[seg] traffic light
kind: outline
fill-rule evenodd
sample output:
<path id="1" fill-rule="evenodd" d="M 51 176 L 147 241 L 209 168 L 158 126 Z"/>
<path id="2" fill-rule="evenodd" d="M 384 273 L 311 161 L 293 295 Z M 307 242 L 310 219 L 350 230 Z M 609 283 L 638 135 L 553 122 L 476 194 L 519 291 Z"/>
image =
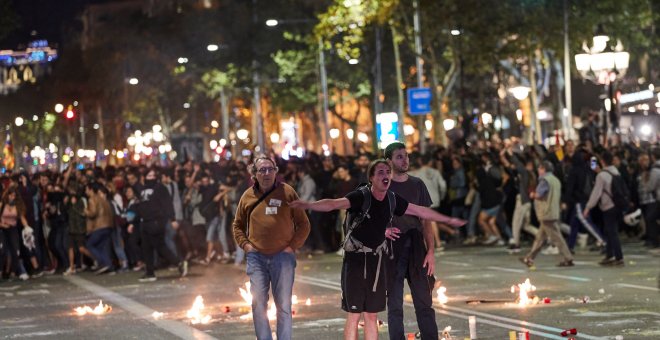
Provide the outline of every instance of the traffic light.
<path id="1" fill-rule="evenodd" d="M 75 114 L 71 106 L 69 106 L 65 114 L 65 118 L 69 120 L 73 119 L 75 116 Z"/>

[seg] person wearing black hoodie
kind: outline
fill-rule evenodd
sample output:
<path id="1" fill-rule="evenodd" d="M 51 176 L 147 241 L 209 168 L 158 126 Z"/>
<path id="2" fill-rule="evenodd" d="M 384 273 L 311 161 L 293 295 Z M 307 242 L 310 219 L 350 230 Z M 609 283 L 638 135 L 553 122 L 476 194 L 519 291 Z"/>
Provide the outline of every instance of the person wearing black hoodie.
<path id="1" fill-rule="evenodd" d="M 568 246 L 571 251 L 574 251 L 579 230 L 586 230 L 596 238 L 598 244 L 604 244 L 604 239 L 600 231 L 594 224 L 590 218 L 583 218 L 583 210 L 589 198 L 589 195 L 593 187 L 593 183 L 595 176 L 594 171 L 590 168 L 589 155 L 582 147 L 574 153 L 571 160 L 572 164 L 568 173 L 565 177 L 565 181 L 564 191 L 562 197 L 562 209 L 567 211 L 567 220 L 570 225 L 570 232 L 568 240 Z"/>
<path id="2" fill-rule="evenodd" d="M 154 264 L 154 250 L 171 264 L 178 264 L 179 271 L 182 277 L 186 276 L 188 271 L 188 264 L 186 260 L 180 261 L 172 251 L 165 245 L 165 227 L 168 222 L 171 222 L 174 228 L 178 227 L 178 223 L 175 219 L 174 209 L 170 195 L 166 187 L 157 181 L 157 170 L 153 168 L 146 173 L 144 187 L 140 194 L 141 200 L 135 207 L 136 218 L 140 221 L 141 244 L 143 257 L 146 267 L 146 274 L 138 281 L 143 282 L 152 282 L 156 280 Z M 133 224 L 129 225 L 129 232 L 133 232 Z"/>

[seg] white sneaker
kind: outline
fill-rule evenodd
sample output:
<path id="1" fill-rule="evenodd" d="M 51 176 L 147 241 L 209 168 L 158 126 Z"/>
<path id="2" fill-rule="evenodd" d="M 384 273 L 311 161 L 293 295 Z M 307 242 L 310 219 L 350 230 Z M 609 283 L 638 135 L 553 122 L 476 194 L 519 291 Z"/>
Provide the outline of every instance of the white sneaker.
<path id="1" fill-rule="evenodd" d="M 553 245 L 551 245 L 542 250 L 541 253 L 545 255 L 558 255 L 559 253 L 559 251 L 557 247 Z"/>
<path id="2" fill-rule="evenodd" d="M 482 242 L 483 245 L 491 245 L 497 242 L 499 239 L 498 237 L 494 235 L 491 235 Z"/>
<path id="3" fill-rule="evenodd" d="M 341 248 L 336 252 L 337 255 L 342 256 L 344 255 L 344 250 L 345 249 Z"/>
<path id="4" fill-rule="evenodd" d="M 29 279 L 29 275 L 25 273 L 19 275 L 19 279 L 23 281 L 27 281 Z"/>

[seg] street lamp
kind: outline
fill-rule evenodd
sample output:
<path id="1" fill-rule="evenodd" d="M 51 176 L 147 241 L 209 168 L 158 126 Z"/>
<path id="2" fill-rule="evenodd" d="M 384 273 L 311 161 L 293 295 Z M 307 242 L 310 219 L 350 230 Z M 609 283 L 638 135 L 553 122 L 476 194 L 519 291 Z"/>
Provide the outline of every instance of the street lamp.
<path id="1" fill-rule="evenodd" d="M 583 42 L 583 49 L 585 53 L 575 54 L 576 67 L 582 77 L 591 81 L 597 84 L 604 85 L 608 93 L 608 98 L 609 104 L 606 108 L 613 129 L 616 133 L 618 129 L 618 115 L 616 111 L 616 100 L 614 96 L 614 88 L 616 80 L 622 78 L 625 74 L 629 65 L 630 56 L 628 52 L 623 51 L 623 46 L 619 40 L 613 48 L 610 43 L 610 38 L 603 33 L 600 26 L 599 31 L 593 38 L 591 49 Z M 605 143 L 607 143 L 607 119 L 604 119 Z"/>
<path id="2" fill-rule="evenodd" d="M 509 90 L 510 93 L 519 101 L 526 99 L 529 94 L 530 90 L 530 87 L 526 86 L 517 86 L 510 89 Z"/>
<path id="3" fill-rule="evenodd" d="M 140 81 L 136 78 L 130 78 L 128 82 L 129 82 L 130 85 L 137 85 L 139 82 Z"/>
<path id="4" fill-rule="evenodd" d="M 60 113 L 62 112 L 64 108 L 63 104 L 57 103 L 54 108 L 54 109 L 56 113 Z"/>
<path id="5" fill-rule="evenodd" d="M 16 117 L 15 120 L 15 125 L 18 127 L 22 126 L 24 123 L 24 119 L 21 117 Z"/>

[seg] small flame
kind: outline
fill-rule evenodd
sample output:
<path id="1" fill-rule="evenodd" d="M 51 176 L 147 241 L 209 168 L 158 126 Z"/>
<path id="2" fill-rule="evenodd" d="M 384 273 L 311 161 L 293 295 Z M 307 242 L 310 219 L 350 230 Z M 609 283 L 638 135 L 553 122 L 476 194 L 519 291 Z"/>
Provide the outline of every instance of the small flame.
<path id="1" fill-rule="evenodd" d="M 187 317 L 192 324 L 208 324 L 211 320 L 211 315 L 203 315 L 202 311 L 205 307 L 204 305 L 202 296 L 198 295 L 195 300 L 193 304 L 191 309 L 187 311 Z"/>
<path id="2" fill-rule="evenodd" d="M 269 321 L 273 321 L 277 319 L 277 310 L 275 304 L 271 302 L 270 307 L 267 311 L 267 317 Z M 239 317 L 242 320 L 250 320 L 253 318 L 252 311 Z"/>
<path id="3" fill-rule="evenodd" d="M 162 319 L 164 315 L 164 313 L 160 312 L 154 311 L 152 314 L 153 319 L 156 320 Z"/>
<path id="4" fill-rule="evenodd" d="M 442 339 L 447 340 L 451 340 L 453 339 L 450 333 L 451 331 L 451 326 L 446 326 L 442 332 Z"/>
<path id="5" fill-rule="evenodd" d="M 530 293 L 536 291 L 536 287 L 530 283 L 529 277 L 525 281 L 525 282 L 517 285 L 517 290 L 519 291 L 518 304 L 520 307 L 524 307 L 533 304 L 538 301 L 538 297 L 532 296 L 534 297 L 530 298 Z M 511 289 L 512 293 L 515 293 L 516 286 L 512 286 Z"/>
<path id="6" fill-rule="evenodd" d="M 269 321 L 277 320 L 276 319 L 277 311 L 276 307 L 274 303 L 272 303 L 270 304 L 270 308 L 267 312 L 267 316 Z"/>
<path id="7" fill-rule="evenodd" d="M 311 306 L 311 299 L 309 298 L 307 298 L 305 302 L 306 307 L 307 306 Z"/>
<path id="8" fill-rule="evenodd" d="M 445 294 L 446 292 L 446 288 L 443 286 L 442 286 L 437 289 L 437 296 L 438 300 L 441 304 L 445 304 L 448 302 L 448 298 Z"/>
<path id="9" fill-rule="evenodd" d="M 250 292 L 250 288 L 251 286 L 249 281 L 245 283 L 245 289 L 239 287 L 239 291 L 241 296 L 248 305 L 251 305 L 252 301 L 252 296 Z"/>
<path id="10" fill-rule="evenodd" d="M 79 316 L 83 316 L 87 314 L 102 315 L 110 312 L 113 309 L 108 305 L 104 305 L 100 299 L 99 305 L 95 306 L 93 309 L 90 307 L 86 305 L 82 307 L 78 307 L 74 308 L 74 310 Z"/>

